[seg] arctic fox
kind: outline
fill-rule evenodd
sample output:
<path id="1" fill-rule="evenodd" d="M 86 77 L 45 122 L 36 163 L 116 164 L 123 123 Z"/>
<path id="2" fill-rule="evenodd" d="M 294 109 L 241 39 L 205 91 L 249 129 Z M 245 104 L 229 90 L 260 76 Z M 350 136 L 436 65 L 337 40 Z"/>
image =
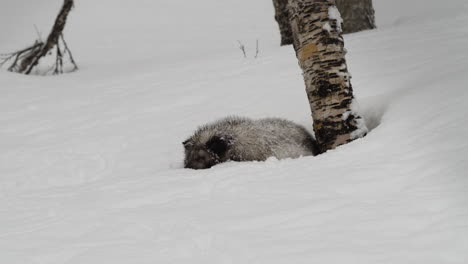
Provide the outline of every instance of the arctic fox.
<path id="1" fill-rule="evenodd" d="M 276 118 L 268 118 L 256 120 L 238 117 L 228 117 L 200 127 L 190 138 L 183 142 L 185 149 L 185 153 L 184 168 L 205 169 L 226 161 L 263 161 L 270 157 L 275 157 L 279 159 L 290 158 L 296 158 L 302 156 L 316 155 L 318 153 L 315 140 L 309 132 L 303 127 L 287 120 Z"/>

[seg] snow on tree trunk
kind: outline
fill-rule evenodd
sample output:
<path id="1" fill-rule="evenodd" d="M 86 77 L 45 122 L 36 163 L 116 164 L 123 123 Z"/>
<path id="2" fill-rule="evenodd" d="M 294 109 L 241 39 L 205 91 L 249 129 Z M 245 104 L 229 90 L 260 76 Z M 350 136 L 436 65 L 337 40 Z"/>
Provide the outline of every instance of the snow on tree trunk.
<path id="1" fill-rule="evenodd" d="M 291 0 L 289 16 L 293 34 L 294 46 L 299 63 L 302 70 L 312 114 L 316 139 L 321 153 L 363 136 L 368 132 L 363 119 L 352 108 L 354 99 L 352 86 L 350 81 L 351 77 L 348 71 L 345 56 L 344 41 L 342 37 L 342 20 L 334 0 Z"/>
<path id="2" fill-rule="evenodd" d="M 344 21 L 344 25 L 343 30 L 344 33 L 350 33 L 362 31 L 376 28 L 375 21 L 375 14 L 372 3 L 372 0 L 336 0 L 336 4 L 339 10 Z"/>
<path id="3" fill-rule="evenodd" d="M 273 0 L 273 4 L 275 9 L 275 19 L 277 22 L 279 26 L 281 37 L 281 46 L 285 45 L 289 45 L 293 43 L 291 28 L 288 15 L 288 0 Z"/>

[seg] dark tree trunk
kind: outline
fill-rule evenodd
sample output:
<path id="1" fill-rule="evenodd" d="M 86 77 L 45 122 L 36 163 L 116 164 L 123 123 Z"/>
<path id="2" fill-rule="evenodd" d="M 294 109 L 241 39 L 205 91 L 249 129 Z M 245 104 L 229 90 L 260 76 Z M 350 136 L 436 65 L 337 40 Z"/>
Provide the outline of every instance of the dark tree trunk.
<path id="1" fill-rule="evenodd" d="M 353 91 L 347 67 L 345 56 L 344 41 L 342 37 L 342 21 L 334 0 L 292 0 L 290 4 L 290 19 L 297 58 L 302 69 L 314 125 L 314 130 L 320 152 L 324 152 L 363 136 L 368 132 L 363 119 L 351 108 L 354 100 Z"/>
<path id="2" fill-rule="evenodd" d="M 290 0 L 273 0 L 273 4 L 275 9 L 275 19 L 277 22 L 279 26 L 281 37 L 281 46 L 285 45 L 289 45 L 293 43 L 291 28 L 290 21 L 289 23 L 288 8 L 288 1 Z"/>
<path id="3" fill-rule="evenodd" d="M 336 0 L 336 3 L 339 10 L 344 21 L 344 25 L 343 30 L 344 33 L 352 33 L 376 28 L 375 21 L 375 14 L 372 3 L 372 0 Z"/>
<path id="4" fill-rule="evenodd" d="M 343 33 L 351 33 L 376 28 L 375 23 L 374 8 L 373 10 L 372 0 L 337 0 L 336 4 L 341 14 L 344 21 Z M 296 0 L 273 0 L 273 4 L 275 9 L 275 18 L 279 26 L 281 37 L 281 45 L 286 45 L 293 44 L 291 28 L 289 17 L 288 7 L 290 2 L 294 2 Z"/>

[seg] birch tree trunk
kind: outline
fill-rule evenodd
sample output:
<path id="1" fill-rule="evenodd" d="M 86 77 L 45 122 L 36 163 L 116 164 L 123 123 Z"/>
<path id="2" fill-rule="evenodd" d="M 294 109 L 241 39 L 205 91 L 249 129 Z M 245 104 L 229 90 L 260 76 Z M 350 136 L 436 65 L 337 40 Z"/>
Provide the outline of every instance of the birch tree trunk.
<path id="1" fill-rule="evenodd" d="M 352 87 L 345 58 L 344 41 L 342 37 L 342 21 L 334 0 L 291 0 L 289 14 L 293 37 L 294 46 L 299 64 L 302 70 L 314 124 L 314 130 L 320 152 L 324 152 L 363 136 L 368 132 L 363 119 L 351 108 L 354 100 Z"/>
<path id="2" fill-rule="evenodd" d="M 352 33 L 376 28 L 375 21 L 375 12 L 372 4 L 372 0 L 336 0 L 336 4 L 339 10 L 344 21 L 344 25 L 343 30 L 344 33 Z"/>
<path id="3" fill-rule="evenodd" d="M 289 45 L 293 43 L 293 41 L 290 22 L 289 23 L 288 8 L 288 1 L 290 0 L 273 0 L 273 4 L 275 9 L 275 19 L 277 22 L 279 26 L 281 37 L 281 46 L 285 45 Z"/>

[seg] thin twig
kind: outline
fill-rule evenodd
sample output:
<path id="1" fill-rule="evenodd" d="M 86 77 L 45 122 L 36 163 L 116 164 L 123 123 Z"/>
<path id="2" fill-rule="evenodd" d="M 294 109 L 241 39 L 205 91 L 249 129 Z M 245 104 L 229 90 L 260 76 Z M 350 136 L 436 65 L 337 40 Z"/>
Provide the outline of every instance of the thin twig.
<path id="1" fill-rule="evenodd" d="M 57 42 L 56 49 L 56 60 L 54 74 L 64 73 L 62 68 L 63 64 L 62 57 L 62 51 L 61 53 L 59 42 Z"/>
<path id="2" fill-rule="evenodd" d="M 64 53 L 68 53 L 71 63 L 74 65 L 74 69 L 72 71 L 78 70 L 78 67 L 73 57 L 71 50 L 69 49 L 67 44 L 64 38 L 63 33 L 62 33 L 60 37 L 64 45 Z"/>
<path id="3" fill-rule="evenodd" d="M 256 43 L 256 50 L 255 59 L 258 57 L 259 53 L 259 41 L 257 38 Z"/>
<path id="4" fill-rule="evenodd" d="M 38 37 L 38 39 L 41 43 L 42 41 L 42 37 L 41 33 L 37 27 L 35 23 L 34 26 L 34 27 Z"/>
<path id="5" fill-rule="evenodd" d="M 243 53 L 245 59 L 246 57 L 247 59 L 246 49 L 245 51 L 245 47 L 238 39 L 239 47 Z"/>

